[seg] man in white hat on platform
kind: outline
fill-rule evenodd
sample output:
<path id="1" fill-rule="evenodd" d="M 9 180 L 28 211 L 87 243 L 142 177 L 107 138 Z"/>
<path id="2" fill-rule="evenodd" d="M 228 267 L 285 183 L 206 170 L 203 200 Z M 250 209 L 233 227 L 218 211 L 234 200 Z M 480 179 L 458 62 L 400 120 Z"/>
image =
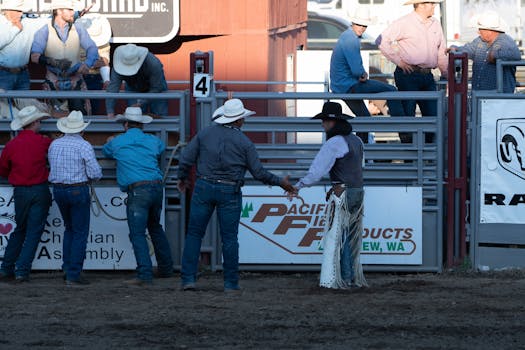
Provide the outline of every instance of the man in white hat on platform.
<path id="1" fill-rule="evenodd" d="M 330 68 L 330 87 L 332 92 L 337 93 L 369 93 L 390 92 L 398 90 L 395 87 L 380 81 L 368 79 L 368 74 L 364 68 L 360 50 L 361 39 L 368 26 L 375 21 L 370 15 L 369 9 L 364 7 L 358 7 L 350 18 L 352 23 L 351 27 L 341 34 L 332 52 Z M 370 116 L 370 112 L 362 100 L 349 100 L 343 100 L 356 116 Z M 387 102 L 391 116 L 402 116 L 404 113 L 400 100 L 392 100 Z M 356 133 L 366 144 L 368 141 L 368 133 Z"/>
<path id="2" fill-rule="evenodd" d="M 27 67 L 29 62 L 30 52 L 34 34 L 41 27 L 45 25 L 46 20 L 38 18 L 28 18 L 23 14 L 30 10 L 29 5 L 27 0 L 2 0 L 0 7 L 1 11 L 0 16 L 0 89 L 9 90 L 30 90 L 30 79 Z"/>
<path id="3" fill-rule="evenodd" d="M 99 180 L 102 176 L 101 168 L 96 158 L 92 145 L 83 138 L 83 131 L 91 122 L 84 122 L 83 115 L 80 111 L 72 111 L 67 117 L 58 119 L 57 128 L 65 135 L 53 141 L 49 149 L 48 157 L 50 166 L 49 181 L 52 185 L 54 198 L 60 210 L 64 223 L 65 228 L 63 236 L 63 268 L 66 286 L 81 286 L 89 283 L 81 274 L 85 257 L 86 246 L 89 233 L 91 200 L 89 188 L 89 182 Z"/>
<path id="4" fill-rule="evenodd" d="M 441 25 L 438 20 L 433 17 L 435 8 L 442 0 L 409 0 L 403 5 L 413 5 L 414 11 L 398 19 L 383 31 L 377 40 L 380 49 L 384 56 L 397 66 L 394 73 L 395 82 L 399 91 L 437 91 L 437 86 L 431 69 L 438 68 L 441 72 L 441 76 L 447 76 L 448 60 L 446 53 L 447 46 Z M 402 102 L 404 108 L 405 116 L 415 116 L 417 103 L 423 116 L 437 116 L 437 101 L 423 100 L 407 100 Z M 400 133 L 401 143 L 412 143 L 412 133 Z M 425 137 L 427 142 L 433 142 L 433 136 L 428 133 Z"/>
<path id="5" fill-rule="evenodd" d="M 163 68 L 161 61 L 146 48 L 132 44 L 120 46 L 115 50 L 113 57 L 113 68 L 111 72 L 110 82 L 107 88 L 107 92 L 118 93 L 123 80 L 125 83 L 125 90 L 128 92 L 151 93 L 160 93 L 168 90 Z M 143 113 L 150 113 L 159 116 L 168 116 L 168 101 L 164 99 L 157 99 L 151 100 L 139 99 L 137 100 L 128 100 L 128 106 L 141 107 Z M 106 110 L 109 118 L 113 118 L 115 113 L 114 109 L 115 103 L 114 99 L 106 99 Z"/>
<path id="6" fill-rule="evenodd" d="M 468 58 L 472 60 L 472 90 L 496 90 L 497 86 L 496 59 L 507 60 L 521 60 L 521 54 L 516 42 L 508 35 L 504 33 L 507 31 L 507 25 L 499 15 L 493 11 L 488 11 L 478 16 L 476 23 L 476 27 L 478 28 L 479 36 L 471 42 L 461 47 L 451 46 L 450 51 L 468 52 Z M 514 93 L 516 85 L 516 66 L 503 66 L 503 93 Z"/>
<path id="7" fill-rule="evenodd" d="M 85 28 L 78 23 L 74 23 L 75 15 L 75 8 L 79 3 L 75 0 L 51 0 L 52 19 L 44 26 L 36 32 L 31 49 L 31 61 L 46 66 L 46 80 L 44 84 L 44 89 L 65 91 L 74 90 L 88 90 L 82 76 L 87 73 L 93 67 L 99 58 L 97 46 L 91 38 Z M 77 110 L 85 114 L 90 114 L 90 105 L 81 99 L 68 99 L 68 106 L 70 111 Z M 86 53 L 86 59 L 83 63 L 80 58 L 81 47 Z M 58 104 L 55 104 L 54 108 L 58 108 Z"/>
<path id="8" fill-rule="evenodd" d="M 108 142 L 103 146 L 103 152 L 105 156 L 116 160 L 117 170 L 117 181 L 122 191 L 127 192 L 127 215 L 130 240 L 132 244 L 137 264 L 137 274 L 136 278 L 127 282 L 132 285 L 145 286 L 152 283 L 153 276 L 152 265 L 146 235 L 146 229 L 148 230 L 154 249 L 158 267 L 158 277 L 164 278 L 173 276 L 173 262 L 169 243 L 160 221 L 163 204 L 163 176 L 159 167 L 159 160 L 165 149 L 165 143 L 157 137 L 143 132 L 143 126 L 152 122 L 152 117 L 143 114 L 139 107 L 128 107 L 123 115 L 118 115 L 116 120 L 123 123 L 125 133 L 115 137 L 108 138 Z"/>
<path id="9" fill-rule="evenodd" d="M 224 279 L 224 292 L 239 291 L 238 256 L 238 228 L 240 220 L 242 197 L 241 188 L 244 183 L 245 174 L 247 169 L 255 179 L 269 185 L 279 186 L 295 194 L 295 190 L 288 180 L 289 176 L 281 178 L 263 168 L 254 145 L 241 130 L 245 118 L 256 113 L 245 108 L 240 99 L 230 99 L 213 113 L 212 120 L 216 123 L 200 131 L 183 151 L 179 162 L 178 187 L 181 192 L 189 188 L 188 177 L 191 167 L 196 163 L 197 179 L 191 201 L 190 214 L 182 260 L 181 276 L 183 290 L 194 290 L 196 285 L 201 243 L 213 211 L 217 209 L 222 244 Z"/>
<path id="10" fill-rule="evenodd" d="M 51 201 L 51 194 L 47 183 L 49 172 L 47 166 L 47 154 L 51 139 L 39 134 L 41 120 L 50 115 L 41 112 L 34 106 L 29 106 L 20 110 L 15 116 L 11 123 L 12 130 L 22 129 L 17 136 L 6 144 L 0 156 L 0 176 L 8 179 L 9 183 L 14 187 L 13 192 L 16 227 L 9 238 L 0 270 L 0 280 L 13 280 L 18 283 L 28 282 L 33 260 L 44 229 Z"/>

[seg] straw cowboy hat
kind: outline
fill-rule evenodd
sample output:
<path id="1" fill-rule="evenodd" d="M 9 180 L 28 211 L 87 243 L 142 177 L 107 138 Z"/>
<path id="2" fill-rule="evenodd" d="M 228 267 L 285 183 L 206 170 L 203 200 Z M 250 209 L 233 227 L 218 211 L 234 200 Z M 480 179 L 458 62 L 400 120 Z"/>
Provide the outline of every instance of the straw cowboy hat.
<path id="1" fill-rule="evenodd" d="M 86 29 L 89 35 L 94 42 L 99 47 L 103 46 L 109 43 L 112 33 L 111 27 L 110 23 L 106 17 L 100 14 L 94 13 L 89 13 L 75 21 Z"/>
<path id="2" fill-rule="evenodd" d="M 116 121 L 122 122 L 120 121 L 131 121 L 140 123 L 145 124 L 150 123 L 153 119 L 152 117 L 145 115 L 143 115 L 142 110 L 140 107 L 127 107 L 124 114 L 120 114 L 116 116 Z"/>
<path id="3" fill-rule="evenodd" d="M 250 116 L 255 114 L 255 112 L 250 110 L 245 109 L 243 104 L 241 100 L 237 99 L 230 99 L 225 102 L 223 106 L 219 107 L 212 115 L 212 121 L 213 121 L 219 124 L 228 124 L 240 119 Z"/>
<path id="4" fill-rule="evenodd" d="M 439 3 L 444 1 L 442 0 L 410 0 L 406 2 L 402 5 L 404 5 L 416 4 L 428 2 Z"/>
<path id="5" fill-rule="evenodd" d="M 0 9 L 3 10 L 8 10 L 26 12 L 30 11 L 31 9 L 25 0 L 3 0 L 1 6 L 0 4 Z"/>
<path id="6" fill-rule="evenodd" d="M 333 120 L 342 120 L 353 119 L 353 117 L 342 113 L 342 108 L 340 104 L 335 102 L 325 102 L 322 109 L 322 112 L 318 114 L 310 119 Z"/>
<path id="7" fill-rule="evenodd" d="M 364 26 L 368 26 L 375 23 L 375 18 L 371 17 L 369 8 L 360 6 L 362 7 L 357 7 L 355 11 L 352 13 L 348 13 L 351 23 Z"/>
<path id="8" fill-rule="evenodd" d="M 137 73 L 145 59 L 148 53 L 148 49 L 144 47 L 138 46 L 134 44 L 129 44 L 120 46 L 115 50 L 113 58 L 113 67 L 116 72 L 121 75 L 127 76 L 131 76 Z"/>
<path id="9" fill-rule="evenodd" d="M 77 0 L 52 0 L 51 3 L 51 10 L 62 9 L 71 9 L 73 10 L 79 7 Z"/>
<path id="10" fill-rule="evenodd" d="M 28 125 L 37 120 L 43 119 L 44 118 L 49 117 L 49 113 L 41 112 L 34 106 L 27 106 L 22 109 L 17 113 L 15 115 L 13 120 L 11 121 L 10 126 L 12 130 L 17 130 L 22 128 Z"/>
<path id="11" fill-rule="evenodd" d="M 481 14 L 477 19 L 477 23 L 476 27 L 479 29 L 483 29 L 488 30 L 504 33 L 507 29 L 507 24 L 503 20 L 496 12 L 492 11 L 488 11 Z"/>
<path id="12" fill-rule="evenodd" d="M 58 119 L 57 123 L 57 127 L 62 133 L 67 134 L 79 133 L 85 129 L 91 122 L 84 122 L 83 116 L 82 112 L 78 111 L 72 111 L 67 117 Z"/>

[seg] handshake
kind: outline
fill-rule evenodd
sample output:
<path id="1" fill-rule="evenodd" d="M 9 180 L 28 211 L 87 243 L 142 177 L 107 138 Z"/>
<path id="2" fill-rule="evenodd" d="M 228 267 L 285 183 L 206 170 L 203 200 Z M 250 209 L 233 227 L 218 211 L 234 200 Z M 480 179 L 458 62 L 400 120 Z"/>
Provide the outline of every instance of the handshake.
<path id="1" fill-rule="evenodd" d="M 288 175 L 282 179 L 279 185 L 282 189 L 286 191 L 287 196 L 291 199 L 293 197 L 297 196 L 299 189 L 295 187 L 291 184 L 289 180 L 290 176 Z"/>

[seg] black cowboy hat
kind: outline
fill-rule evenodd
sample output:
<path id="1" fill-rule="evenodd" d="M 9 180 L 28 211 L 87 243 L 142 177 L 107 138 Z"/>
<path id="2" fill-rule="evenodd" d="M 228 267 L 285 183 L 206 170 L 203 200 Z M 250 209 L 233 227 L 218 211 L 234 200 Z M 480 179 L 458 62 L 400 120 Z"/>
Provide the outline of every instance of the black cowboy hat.
<path id="1" fill-rule="evenodd" d="M 342 108 L 340 104 L 335 102 L 325 102 L 322 109 L 322 112 L 316 115 L 310 119 L 333 120 L 345 120 L 355 118 L 353 117 L 342 113 Z"/>

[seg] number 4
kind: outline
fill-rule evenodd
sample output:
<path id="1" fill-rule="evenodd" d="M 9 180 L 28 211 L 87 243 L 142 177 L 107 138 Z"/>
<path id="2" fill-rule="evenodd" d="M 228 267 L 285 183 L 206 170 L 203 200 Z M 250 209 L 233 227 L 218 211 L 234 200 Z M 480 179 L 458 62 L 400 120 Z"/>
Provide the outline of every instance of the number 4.
<path id="1" fill-rule="evenodd" d="M 196 91 L 200 91 L 203 96 L 207 96 L 207 90 L 208 92 L 207 83 L 207 76 L 202 76 L 202 77 L 197 83 L 195 89 Z"/>

